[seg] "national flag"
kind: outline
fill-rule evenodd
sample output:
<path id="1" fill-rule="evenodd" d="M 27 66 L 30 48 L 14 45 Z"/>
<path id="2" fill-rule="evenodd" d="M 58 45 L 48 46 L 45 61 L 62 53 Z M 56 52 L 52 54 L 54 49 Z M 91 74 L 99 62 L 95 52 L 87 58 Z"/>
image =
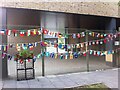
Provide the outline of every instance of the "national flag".
<path id="1" fill-rule="evenodd" d="M 37 32 L 37 35 L 41 35 L 41 31 L 39 29 Z"/>
<path id="2" fill-rule="evenodd" d="M 14 34 L 14 36 L 19 36 L 17 34 L 17 30 L 13 29 L 12 31 Z"/>
<path id="3" fill-rule="evenodd" d="M 36 35 L 36 29 L 33 30 L 34 35 Z"/>
<path id="4" fill-rule="evenodd" d="M 16 48 L 18 52 L 19 51 L 21 50 L 21 45 L 20 44 L 16 44 Z"/>
<path id="5" fill-rule="evenodd" d="M 26 32 L 20 32 L 20 36 L 23 37 L 25 33 Z"/>
<path id="6" fill-rule="evenodd" d="M 72 34 L 72 38 L 76 38 L 76 34 Z"/>
<path id="7" fill-rule="evenodd" d="M 73 54 L 71 52 L 70 57 L 70 59 L 73 59 Z"/>
<path id="8" fill-rule="evenodd" d="M 96 44 L 99 44 L 99 40 L 98 41 L 97 39 Z"/>
<path id="9" fill-rule="evenodd" d="M 80 38 L 80 33 L 79 34 L 78 32 L 77 37 Z"/>
<path id="10" fill-rule="evenodd" d="M 55 60 L 58 56 L 58 55 L 56 52 L 55 56 Z"/>
<path id="11" fill-rule="evenodd" d="M 11 30 L 7 30 L 6 33 L 6 35 L 10 36 L 11 34 Z"/>
<path id="12" fill-rule="evenodd" d="M 34 36 L 34 35 L 33 31 L 30 31 L 30 35 Z"/>
<path id="13" fill-rule="evenodd" d="M 37 47 L 37 44 L 39 43 L 35 42 L 34 45 L 34 47 Z"/>
<path id="14" fill-rule="evenodd" d="M 0 34 L 3 35 L 5 34 L 5 30 L 0 30 Z"/>
<path id="15" fill-rule="evenodd" d="M 29 43 L 28 46 L 31 51 L 33 48 L 33 44 Z"/>
<path id="16" fill-rule="evenodd" d="M 48 34 L 48 30 L 44 29 L 43 30 L 43 34 Z"/>
<path id="17" fill-rule="evenodd" d="M 31 35 L 31 31 L 29 29 L 27 32 L 27 36 L 30 36 Z"/>
<path id="18" fill-rule="evenodd" d="M 68 59 L 68 54 L 66 54 L 65 57 L 65 59 Z"/>

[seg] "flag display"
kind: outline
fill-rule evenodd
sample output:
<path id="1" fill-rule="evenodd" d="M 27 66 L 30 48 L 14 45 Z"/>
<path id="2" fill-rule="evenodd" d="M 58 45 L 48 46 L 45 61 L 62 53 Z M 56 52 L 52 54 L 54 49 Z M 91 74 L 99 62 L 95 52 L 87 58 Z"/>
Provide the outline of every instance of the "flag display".
<path id="1" fill-rule="evenodd" d="M 13 57 L 9 54 L 5 53 L 8 49 L 12 48 L 16 48 L 17 51 L 29 49 L 29 50 L 33 50 L 33 48 L 38 46 L 39 44 L 42 47 L 53 47 L 66 50 L 74 49 L 78 49 L 90 46 L 91 46 L 95 47 L 94 46 L 106 44 L 110 42 L 111 41 L 115 41 L 113 40 L 120 36 L 120 32 L 114 33 L 115 34 L 111 33 L 103 33 L 93 32 L 88 30 L 86 33 L 86 31 L 84 32 L 69 34 L 62 33 L 58 32 L 54 32 L 43 28 L 41 29 L 36 29 L 24 30 L 20 30 L 12 29 L 14 30 L 4 29 L 0 30 L 0 35 L 6 35 L 10 36 L 12 33 L 16 38 L 16 36 L 20 36 L 21 38 L 27 36 L 32 36 L 44 34 L 45 36 L 46 34 L 51 36 L 54 37 L 61 39 L 64 37 L 64 38 L 68 38 L 69 36 L 74 39 L 78 38 L 80 38 L 78 39 L 83 38 L 87 35 L 89 35 L 89 36 L 98 38 L 100 38 L 96 40 L 92 40 L 85 42 L 71 44 L 59 43 L 55 42 L 57 41 L 53 41 L 53 42 L 48 40 L 35 42 L 27 43 L 20 43 L 14 44 L 16 43 L 12 43 L 5 45 L 0 45 L 0 50 L 2 54 L 2 58 L 5 58 L 6 55 L 10 61 L 12 58 Z M 54 58 L 56 59 L 59 58 L 60 60 L 65 59 L 70 59 L 70 60 L 78 58 L 81 56 L 86 56 L 87 54 L 97 56 L 103 56 L 107 54 L 112 54 L 119 50 L 120 50 L 120 49 L 115 49 L 117 50 L 108 50 L 106 54 L 105 52 L 107 51 L 88 50 L 87 51 L 68 52 L 66 53 L 57 53 L 51 52 L 53 53 L 48 52 L 44 52 L 34 56 L 35 60 L 37 59 L 35 58 L 41 58 L 43 56 Z M 20 60 L 20 62 L 21 64 L 23 60 Z"/>

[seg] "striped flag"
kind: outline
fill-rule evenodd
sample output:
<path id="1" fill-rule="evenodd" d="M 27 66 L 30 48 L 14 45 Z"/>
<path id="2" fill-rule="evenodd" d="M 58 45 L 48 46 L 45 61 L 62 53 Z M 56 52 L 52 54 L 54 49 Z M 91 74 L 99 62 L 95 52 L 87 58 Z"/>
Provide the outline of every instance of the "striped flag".
<path id="1" fill-rule="evenodd" d="M 6 35 L 10 36 L 11 34 L 11 30 L 7 30 L 6 33 Z"/>
<path id="2" fill-rule="evenodd" d="M 31 33 L 30 32 L 32 31 L 28 30 L 27 32 L 27 36 L 30 36 Z"/>
<path id="3" fill-rule="evenodd" d="M 3 35 L 5 34 L 5 30 L 0 30 L 0 34 Z"/>
<path id="4" fill-rule="evenodd" d="M 0 45 L 0 52 L 2 49 L 2 45 Z"/>
<path id="5" fill-rule="evenodd" d="M 38 29 L 37 34 L 40 35 L 41 33 L 40 29 L 39 31 Z"/>

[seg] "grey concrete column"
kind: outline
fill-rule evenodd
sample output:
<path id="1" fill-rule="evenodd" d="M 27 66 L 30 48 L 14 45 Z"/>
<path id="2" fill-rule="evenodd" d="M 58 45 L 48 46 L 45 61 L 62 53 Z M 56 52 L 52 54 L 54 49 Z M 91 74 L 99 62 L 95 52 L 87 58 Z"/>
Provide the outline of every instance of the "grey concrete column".
<path id="1" fill-rule="evenodd" d="M 113 35 L 116 31 L 116 19 L 114 18 L 107 18 L 105 22 L 105 25 L 106 33 L 113 33 Z M 110 41 L 106 43 L 106 51 L 111 50 L 115 49 L 114 48 L 114 43 L 113 42 L 115 41 Z M 106 62 L 106 64 L 111 66 L 115 66 L 116 60 L 115 61 L 114 57 L 112 62 Z"/>
<path id="2" fill-rule="evenodd" d="M 8 68 L 7 68 L 7 57 L 4 58 L 4 59 L 2 58 L 1 54 L 2 55 L 2 53 L 0 53 L 0 79 L 2 80 L 2 79 L 6 78 L 8 76 Z M 2 30 L 2 29 L 6 29 L 6 8 L 0 8 L 0 30 Z M 0 35 L 0 45 L 2 45 L 2 44 L 7 44 L 7 36 L 6 35 Z M 7 53 L 7 51 L 5 53 Z M 1 52 L 1 51 L 0 51 Z M 3 52 L 3 51 L 2 51 Z"/>

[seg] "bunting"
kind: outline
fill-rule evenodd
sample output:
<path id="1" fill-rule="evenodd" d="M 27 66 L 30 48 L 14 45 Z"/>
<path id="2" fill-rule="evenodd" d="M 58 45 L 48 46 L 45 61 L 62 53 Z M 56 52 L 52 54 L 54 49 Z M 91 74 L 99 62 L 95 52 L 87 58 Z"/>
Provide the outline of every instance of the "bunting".
<path id="1" fill-rule="evenodd" d="M 120 51 L 120 48 L 113 50 L 103 51 L 89 50 L 86 52 L 86 51 L 72 52 L 68 53 L 70 52 L 64 53 L 57 53 L 51 52 L 53 53 L 47 52 L 41 53 L 37 55 L 35 55 L 33 59 L 34 61 L 35 62 L 37 58 L 40 59 L 38 58 L 42 58 L 43 55 L 47 57 L 55 58 L 55 59 L 59 58 L 60 60 L 67 59 L 71 60 L 76 59 L 81 57 L 79 56 L 84 56 L 85 58 L 87 54 L 95 56 L 103 56 L 116 53 L 116 52 Z M 8 60 L 15 60 L 16 62 L 15 58 L 17 57 L 11 55 L 7 53 L 6 53 L 0 52 L 1 53 L 2 53 L 1 56 L 4 60 L 5 56 L 6 58 L 7 56 Z M 20 63 L 23 63 L 23 60 L 20 60 Z M 27 61 L 30 62 L 30 60 Z"/>
<path id="2" fill-rule="evenodd" d="M 46 34 L 52 36 L 52 37 L 61 38 L 61 37 L 68 38 L 68 36 L 70 36 L 74 39 L 77 38 L 81 38 L 86 36 L 87 35 L 94 37 L 101 38 L 110 37 L 108 38 L 112 37 L 117 38 L 115 37 L 120 36 L 120 32 L 114 33 L 116 34 L 110 33 L 105 34 L 107 33 L 103 33 L 93 32 L 89 30 L 79 33 L 67 34 L 58 32 L 54 32 L 46 29 L 42 29 L 43 34 Z"/>
<path id="3" fill-rule="evenodd" d="M 33 48 L 38 46 L 39 45 L 43 47 L 53 47 L 61 49 L 65 49 L 66 51 L 68 49 L 79 48 L 77 49 L 82 48 L 88 46 L 102 45 L 114 40 L 116 38 L 114 37 L 105 37 L 107 38 L 96 40 L 92 40 L 87 42 L 83 42 L 74 44 L 60 44 L 62 43 L 58 44 L 55 40 L 54 42 L 48 40 L 35 42 L 29 43 L 17 43 L 16 46 L 13 42 L 13 44 L 11 43 L 7 45 L 0 45 L 0 50 L 7 51 L 7 49 L 9 49 L 15 47 L 17 51 L 20 51 L 21 49 L 25 49 L 23 50 L 28 49 L 33 50 Z"/>
<path id="4" fill-rule="evenodd" d="M 14 29 L 12 30 L 6 29 L 2 29 L 4 30 L 0 30 L 0 35 L 6 35 L 10 36 L 12 33 L 15 37 L 18 36 L 22 37 L 26 36 L 30 36 L 41 35 L 41 29 L 37 29 L 23 30 L 18 30 Z"/>
<path id="5" fill-rule="evenodd" d="M 110 37 L 108 38 L 112 37 L 116 38 L 116 37 L 120 36 L 120 32 L 114 33 L 116 34 L 110 33 L 106 33 L 108 34 L 104 33 L 94 32 L 89 30 L 82 32 L 78 33 L 68 34 L 58 32 L 54 32 L 46 29 L 44 28 L 39 28 L 41 29 L 36 29 L 24 30 L 20 30 L 12 29 L 14 30 L 4 29 L 0 30 L 0 35 L 6 35 L 10 36 L 12 34 L 15 36 L 22 36 L 20 37 L 29 36 L 33 36 L 38 35 L 45 34 L 49 35 L 53 37 L 60 38 L 65 37 L 63 38 L 68 38 L 68 36 L 70 36 L 74 39 L 77 38 L 81 38 L 86 36 L 87 35 L 94 37 L 101 38 Z"/>
<path id="6" fill-rule="evenodd" d="M 50 31 L 46 29 L 42 28 L 43 29 L 38 29 L 24 30 L 20 30 L 12 29 L 14 30 L 4 29 L 0 30 L 0 35 L 6 35 L 10 36 L 12 34 L 15 36 L 21 36 L 19 37 L 29 36 L 33 36 L 37 35 L 46 34 L 54 37 L 61 38 L 63 37 L 68 38 L 69 34 L 73 39 L 78 38 L 82 38 L 86 36 L 87 35 L 94 37 L 101 38 L 103 38 L 98 40 L 93 40 L 86 42 L 79 43 L 73 44 L 61 44 L 61 43 L 59 44 L 55 42 L 47 41 L 49 40 L 44 41 L 40 41 L 31 43 L 17 43 L 16 45 L 12 44 L 4 45 L 0 45 L 0 51 L 5 51 L 3 52 L 2 53 L 2 58 L 5 58 L 7 56 L 10 61 L 12 58 L 13 57 L 9 54 L 5 53 L 9 48 L 11 48 L 15 47 L 17 51 L 20 51 L 22 49 L 28 49 L 33 50 L 33 48 L 38 46 L 39 45 L 43 47 L 53 47 L 68 50 L 66 49 L 81 48 L 88 46 L 95 45 L 100 45 L 105 44 L 120 36 L 120 32 L 114 33 L 116 34 L 111 33 L 105 34 L 107 33 L 101 33 L 89 31 L 85 32 L 78 33 L 68 34 L 57 32 Z M 41 54 L 41 53 L 35 56 L 34 57 L 34 61 L 36 61 L 36 58 L 40 58 L 45 55 L 47 57 L 56 58 L 54 59 L 59 58 L 60 60 L 64 59 L 68 59 L 73 60 L 71 59 L 79 58 L 81 56 L 86 56 L 88 54 L 96 56 L 103 56 L 107 54 L 113 54 L 117 51 L 115 50 L 111 50 L 107 51 L 107 53 L 104 52 L 106 51 L 97 51 L 93 50 L 89 50 L 86 52 L 87 51 L 80 52 L 82 51 L 77 52 L 63 53 L 57 53 L 51 52 L 53 53 L 47 52 L 45 52 Z M 21 59 L 20 63 L 23 63 Z M 120 50 L 120 49 L 116 49 L 119 50 Z"/>

